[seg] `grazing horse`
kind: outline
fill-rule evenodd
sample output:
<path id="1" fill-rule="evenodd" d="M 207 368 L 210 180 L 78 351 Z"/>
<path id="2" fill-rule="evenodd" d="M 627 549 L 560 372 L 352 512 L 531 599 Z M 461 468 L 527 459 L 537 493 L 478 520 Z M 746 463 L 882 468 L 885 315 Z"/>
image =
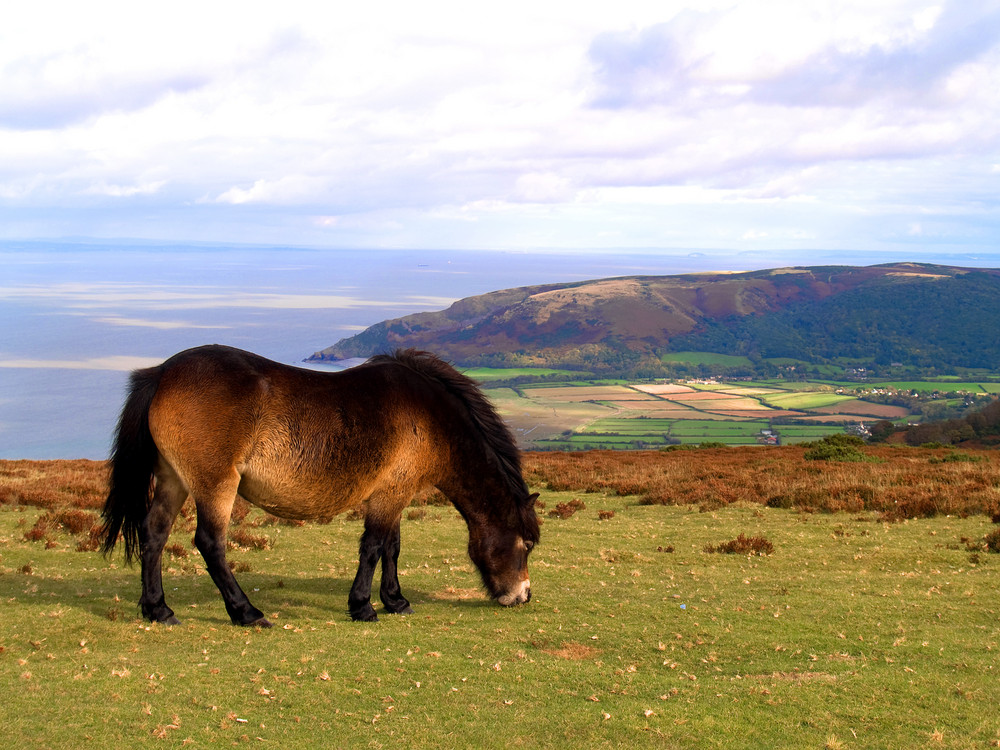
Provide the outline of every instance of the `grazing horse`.
<path id="1" fill-rule="evenodd" d="M 325 519 L 365 503 L 365 521 L 360 543 L 358 570 L 347 601 L 354 620 L 375 621 L 377 615 L 370 601 L 374 569 L 381 560 L 380 598 L 387 613 L 412 613 L 397 576 L 401 513 L 419 489 L 435 485 L 454 504 L 469 528 L 468 551 L 490 595 L 505 607 L 527 602 L 531 597 L 526 558 L 540 537 L 534 501 L 522 477 L 519 454 L 509 430 L 474 382 L 432 354 L 409 349 L 375 357 L 362 365 L 342 372 L 324 373 L 280 364 L 238 349 L 214 345 L 182 351 L 156 367 L 134 371 L 115 437 L 102 535 L 104 555 L 110 555 L 121 536 L 127 561 L 141 559 L 141 611 L 148 620 L 172 624 L 180 622 L 164 600 L 160 558 L 175 518 L 189 495 L 197 510 L 196 545 L 235 625 L 271 626 L 240 587 L 226 561 L 227 528 L 237 494 L 271 514 L 290 519 Z"/>

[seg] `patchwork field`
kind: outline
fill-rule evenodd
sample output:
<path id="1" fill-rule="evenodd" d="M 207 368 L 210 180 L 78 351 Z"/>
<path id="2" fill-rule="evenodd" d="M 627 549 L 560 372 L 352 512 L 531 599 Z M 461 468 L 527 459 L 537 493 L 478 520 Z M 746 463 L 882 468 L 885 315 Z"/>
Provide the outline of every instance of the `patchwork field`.
<path id="1" fill-rule="evenodd" d="M 579 380 L 571 382 L 523 385 L 512 389 L 486 389 L 526 449 L 631 449 L 680 443 L 721 442 L 731 445 L 758 443 L 791 444 L 850 429 L 861 430 L 882 419 L 904 424 L 922 421 L 921 413 L 900 405 L 881 403 L 878 395 L 894 390 L 920 400 L 932 399 L 949 408 L 962 407 L 966 394 L 980 395 L 1000 393 L 1000 383 L 939 380 L 866 383 L 837 380 L 795 380 L 733 381 L 703 379 L 678 382 L 627 382 L 619 380 Z M 737 431 L 724 428 L 690 430 L 683 426 L 689 420 L 727 424 L 745 424 Z"/>
<path id="2" fill-rule="evenodd" d="M 848 393 L 837 393 L 831 384 L 799 382 L 777 385 L 708 382 L 623 384 L 597 381 L 558 385 L 527 385 L 514 389 L 495 389 L 488 392 L 516 432 L 522 445 L 531 448 L 632 448 L 676 443 L 721 442 L 732 445 L 744 445 L 776 439 L 782 443 L 792 443 L 843 431 L 844 426 L 886 419 L 904 421 L 912 416 L 906 408 L 868 402 Z M 714 428 L 684 426 L 690 421 L 715 424 Z M 808 431 L 789 429 L 794 424 L 811 425 Z"/>

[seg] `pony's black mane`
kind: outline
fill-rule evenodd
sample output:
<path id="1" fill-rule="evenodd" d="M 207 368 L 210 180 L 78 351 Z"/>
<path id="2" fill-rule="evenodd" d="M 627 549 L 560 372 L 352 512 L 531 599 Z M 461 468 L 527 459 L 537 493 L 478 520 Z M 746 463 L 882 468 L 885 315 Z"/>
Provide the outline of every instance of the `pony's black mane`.
<path id="1" fill-rule="evenodd" d="M 399 349 L 391 354 L 381 354 L 371 358 L 368 362 L 375 363 L 397 362 L 439 382 L 466 406 L 468 415 L 482 437 L 488 450 L 495 458 L 501 474 L 520 503 L 527 503 L 529 493 L 522 476 L 520 452 L 509 429 L 492 405 L 472 379 L 459 372 L 451 365 L 430 352 L 413 349 Z"/>

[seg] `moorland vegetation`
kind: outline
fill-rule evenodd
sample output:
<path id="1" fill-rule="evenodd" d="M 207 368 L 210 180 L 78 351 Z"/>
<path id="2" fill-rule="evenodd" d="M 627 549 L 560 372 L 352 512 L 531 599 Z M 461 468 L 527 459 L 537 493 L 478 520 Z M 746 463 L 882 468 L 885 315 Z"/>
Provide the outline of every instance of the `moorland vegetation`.
<path id="1" fill-rule="evenodd" d="M 139 571 L 100 557 L 94 532 L 105 490 L 106 465 L 97 461 L 0 461 L 0 596 L 4 603 L 0 648 L 0 682 L 7 695 L 0 735 L 44 746 L 243 745 L 373 747 L 399 744 L 433 747 L 730 747 L 735 736 L 745 748 L 856 747 L 991 747 L 1000 741 L 995 703 L 1000 527 L 994 521 L 1000 476 L 993 452 L 841 444 L 870 460 L 845 464 L 843 451 L 810 456 L 817 446 L 766 448 L 683 447 L 668 451 L 525 454 L 526 476 L 541 496 L 542 541 L 530 559 L 534 598 L 521 608 L 503 609 L 488 600 L 465 553 L 468 537 L 463 519 L 438 496 L 423 497 L 403 518 L 406 551 L 399 561 L 417 614 L 355 624 L 341 608 L 356 567 L 360 519 L 341 515 L 327 524 L 286 524 L 239 503 L 230 532 L 229 558 L 277 626 L 264 630 L 232 627 L 192 541 L 193 509 L 185 506 L 164 556 L 164 582 L 180 609 L 181 625 L 151 625 L 138 614 Z"/>

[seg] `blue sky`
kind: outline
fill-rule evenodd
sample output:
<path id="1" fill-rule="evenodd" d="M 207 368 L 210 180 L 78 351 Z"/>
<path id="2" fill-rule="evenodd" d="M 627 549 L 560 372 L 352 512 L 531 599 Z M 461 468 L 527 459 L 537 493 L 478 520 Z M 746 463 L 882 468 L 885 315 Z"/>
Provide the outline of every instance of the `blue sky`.
<path id="1" fill-rule="evenodd" d="M 594 249 L 625 248 L 725 249 L 755 252 L 796 248 L 904 253 L 916 259 L 933 253 L 997 251 L 1000 226 L 1000 2 L 951 1 L 572 2 L 280 2 L 39 2 L 7 9 L 0 31 L 0 240 L 67 237 L 132 238 L 370 248 Z"/>

